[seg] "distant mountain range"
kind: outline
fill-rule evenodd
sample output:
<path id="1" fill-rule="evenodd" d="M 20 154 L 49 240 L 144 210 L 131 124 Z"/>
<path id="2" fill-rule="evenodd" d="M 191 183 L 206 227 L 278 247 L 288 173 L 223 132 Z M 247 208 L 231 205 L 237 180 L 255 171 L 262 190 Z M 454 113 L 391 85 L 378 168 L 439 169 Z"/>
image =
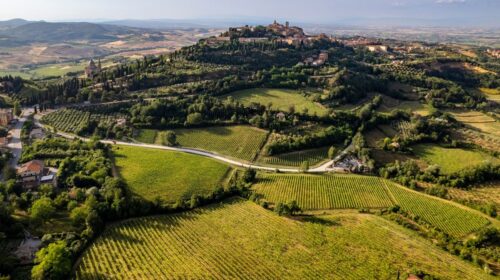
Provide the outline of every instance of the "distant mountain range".
<path id="1" fill-rule="evenodd" d="M 15 19 L 7 21 L 0 21 L 0 46 L 12 46 L 21 45 L 34 42 L 41 42 L 48 43 L 72 41 L 83 40 L 93 41 L 100 40 L 115 40 L 119 35 L 144 33 L 146 30 L 135 27 L 96 23 L 82 22 L 52 22 L 38 21 L 34 22 L 21 19 Z"/>

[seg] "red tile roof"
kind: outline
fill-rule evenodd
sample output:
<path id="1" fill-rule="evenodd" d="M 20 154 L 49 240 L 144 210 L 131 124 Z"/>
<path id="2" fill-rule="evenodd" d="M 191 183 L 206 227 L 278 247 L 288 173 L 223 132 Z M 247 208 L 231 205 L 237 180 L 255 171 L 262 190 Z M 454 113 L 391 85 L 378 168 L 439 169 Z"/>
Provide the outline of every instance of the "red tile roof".
<path id="1" fill-rule="evenodd" d="M 19 168 L 18 172 L 21 173 L 29 172 L 42 173 L 44 166 L 44 162 L 39 160 L 34 160 L 24 164 Z"/>

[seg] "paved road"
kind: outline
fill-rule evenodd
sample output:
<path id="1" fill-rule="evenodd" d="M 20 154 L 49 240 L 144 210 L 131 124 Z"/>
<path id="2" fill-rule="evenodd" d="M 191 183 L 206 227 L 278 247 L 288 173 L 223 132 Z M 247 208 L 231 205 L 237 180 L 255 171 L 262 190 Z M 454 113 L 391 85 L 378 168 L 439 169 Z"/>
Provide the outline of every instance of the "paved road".
<path id="1" fill-rule="evenodd" d="M 25 116 L 27 112 L 23 110 L 23 113 L 19 119 L 19 120 L 15 125 L 10 131 L 12 137 L 7 146 L 10 150 L 13 156 L 13 157 L 9 162 L 10 165 L 14 168 L 16 168 L 20 157 L 22 152 L 21 131 L 23 125 L 26 120 Z"/>
<path id="2" fill-rule="evenodd" d="M 246 163 L 225 157 L 221 155 L 201 150 L 188 148 L 174 147 L 150 144 L 137 143 L 109 140 L 100 140 L 103 143 L 114 145 L 132 146 L 137 147 L 173 151 L 180 152 L 202 156 L 212 158 L 235 166 L 260 170 L 271 171 L 276 171 L 288 173 L 295 173 L 302 172 L 297 168 L 277 168 Z M 307 172 L 317 173 L 321 173 L 334 171 L 335 169 L 331 168 L 333 160 L 310 170 Z M 89 138 L 80 137 L 75 135 L 58 131 L 57 134 L 62 137 L 70 139 L 80 139 L 84 141 L 89 141 Z M 40 117 L 35 116 L 35 121 L 38 126 L 48 128 L 39 122 Z"/>

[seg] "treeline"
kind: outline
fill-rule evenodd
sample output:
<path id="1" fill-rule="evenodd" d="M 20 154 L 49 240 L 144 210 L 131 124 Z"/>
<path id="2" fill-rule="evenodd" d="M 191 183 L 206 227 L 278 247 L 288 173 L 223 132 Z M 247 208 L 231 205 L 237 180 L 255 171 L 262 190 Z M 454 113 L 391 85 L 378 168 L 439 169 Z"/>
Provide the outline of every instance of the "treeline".
<path id="1" fill-rule="evenodd" d="M 274 155 L 288 152 L 320 147 L 336 144 L 343 143 L 352 136 L 353 130 L 348 124 L 343 126 L 331 126 L 321 131 L 308 135 L 301 136 L 299 135 L 283 137 L 273 142 L 266 146 L 266 154 L 270 155 Z"/>
<path id="2" fill-rule="evenodd" d="M 437 108 L 444 107 L 453 107 L 453 103 L 460 103 L 465 105 L 468 107 L 473 107 L 485 100 L 481 96 L 473 92 L 464 90 L 461 86 L 452 81 L 441 78 L 428 76 L 421 72 L 410 67 L 386 67 L 377 69 L 375 73 L 379 74 L 382 79 L 396 81 L 417 87 L 429 89 L 429 91 L 426 95 L 425 98 L 428 103 Z"/>
<path id="3" fill-rule="evenodd" d="M 442 174 L 439 166 L 435 165 L 431 165 L 424 170 L 421 170 L 417 163 L 411 159 L 402 163 L 398 161 L 388 164 L 384 167 L 379 169 L 379 173 L 381 177 L 392 179 L 403 185 L 413 188 L 417 188 L 417 181 L 427 182 L 449 187 L 462 188 L 468 188 L 481 183 L 498 180 L 500 179 L 500 165 L 491 163 L 485 163 L 469 168 L 449 174 Z"/>

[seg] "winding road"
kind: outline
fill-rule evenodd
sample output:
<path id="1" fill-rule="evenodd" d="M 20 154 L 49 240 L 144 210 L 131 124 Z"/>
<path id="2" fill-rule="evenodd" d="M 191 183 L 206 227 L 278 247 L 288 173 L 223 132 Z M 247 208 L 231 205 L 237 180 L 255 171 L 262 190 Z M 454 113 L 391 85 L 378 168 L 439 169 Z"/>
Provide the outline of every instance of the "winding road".
<path id="1" fill-rule="evenodd" d="M 197 155 L 207 157 L 239 167 L 268 171 L 277 171 L 285 173 L 297 173 L 302 172 L 299 168 L 279 168 L 250 164 L 233 159 L 214 153 L 202 150 L 189 148 L 175 147 L 151 144 L 127 142 L 111 140 L 105 140 L 100 140 L 100 142 L 107 144 L 129 146 L 163 150 L 173 151 Z M 333 172 L 337 170 L 331 167 L 335 161 L 339 159 L 350 147 L 350 146 L 346 149 L 333 160 L 331 160 L 317 167 L 308 170 L 309 173 L 318 173 Z M 90 141 L 90 138 L 81 137 L 71 134 L 57 131 L 56 134 L 67 139 L 79 139 L 83 141 Z M 35 115 L 35 124 L 40 127 L 47 129 L 50 128 L 43 124 L 38 120 L 42 117 L 39 115 Z"/>

